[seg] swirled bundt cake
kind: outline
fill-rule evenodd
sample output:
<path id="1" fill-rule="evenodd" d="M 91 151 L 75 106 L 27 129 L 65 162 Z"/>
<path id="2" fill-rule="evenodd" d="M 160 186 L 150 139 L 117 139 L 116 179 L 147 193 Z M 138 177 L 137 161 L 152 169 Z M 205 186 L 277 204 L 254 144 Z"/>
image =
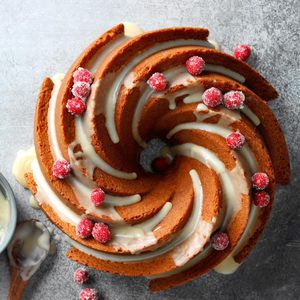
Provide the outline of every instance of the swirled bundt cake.
<path id="1" fill-rule="evenodd" d="M 34 135 L 37 159 L 33 161 L 31 172 L 26 174 L 29 186 L 46 215 L 67 235 L 72 246 L 67 255 L 70 259 L 99 270 L 129 276 L 144 276 L 150 278 L 150 289 L 156 291 L 182 284 L 214 269 L 223 273 L 233 272 L 249 253 L 259 237 L 269 216 L 277 184 L 288 184 L 290 175 L 289 159 L 286 143 L 277 121 L 267 102 L 277 97 L 277 92 L 263 77 L 242 60 L 219 51 L 213 42 L 208 41 L 208 29 L 183 27 L 163 29 L 145 33 L 138 29 L 130 30 L 130 24 L 120 24 L 103 34 L 82 53 L 65 75 L 61 74 L 45 79 L 40 90 L 35 116 Z M 163 145 L 148 169 L 141 164 L 141 158 L 153 140 L 159 140 Z"/>

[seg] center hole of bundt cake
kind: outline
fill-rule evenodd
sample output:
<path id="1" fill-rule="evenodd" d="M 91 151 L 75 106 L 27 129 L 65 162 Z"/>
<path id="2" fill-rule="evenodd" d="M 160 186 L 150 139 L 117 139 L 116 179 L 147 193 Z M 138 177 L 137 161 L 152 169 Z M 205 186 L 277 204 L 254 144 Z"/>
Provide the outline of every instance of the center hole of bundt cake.
<path id="1" fill-rule="evenodd" d="M 140 157 L 140 164 L 146 172 L 151 173 L 160 173 L 166 171 L 171 163 L 173 158 L 172 157 L 168 144 L 163 140 L 159 138 L 155 138 L 151 140 L 150 140 L 146 148 L 141 152 Z"/>

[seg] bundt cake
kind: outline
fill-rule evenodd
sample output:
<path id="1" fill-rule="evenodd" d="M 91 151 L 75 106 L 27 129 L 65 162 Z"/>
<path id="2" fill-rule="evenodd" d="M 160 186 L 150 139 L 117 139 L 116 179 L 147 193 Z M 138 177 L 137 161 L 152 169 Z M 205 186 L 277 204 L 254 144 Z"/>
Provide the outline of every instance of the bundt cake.
<path id="1" fill-rule="evenodd" d="M 151 291 L 158 291 L 185 283 L 213 269 L 223 273 L 232 273 L 250 252 L 261 234 L 271 210 L 276 184 L 288 184 L 290 176 L 289 158 L 286 143 L 278 123 L 267 102 L 277 97 L 277 92 L 265 79 L 246 63 L 218 50 L 215 43 L 208 40 L 208 29 L 186 27 L 162 29 L 145 33 L 130 24 L 120 24 L 105 32 L 82 53 L 65 75 L 59 74 L 44 80 L 39 95 L 35 115 L 34 134 L 36 157 L 32 164 L 32 170 L 26 174 L 26 180 L 42 209 L 52 222 L 66 234 L 72 247 L 67 254 L 70 259 L 98 270 L 129 276 L 143 276 L 149 278 Z M 150 169 L 142 166 L 141 157 L 154 139 L 160 141 L 163 146 L 155 156 Z"/>

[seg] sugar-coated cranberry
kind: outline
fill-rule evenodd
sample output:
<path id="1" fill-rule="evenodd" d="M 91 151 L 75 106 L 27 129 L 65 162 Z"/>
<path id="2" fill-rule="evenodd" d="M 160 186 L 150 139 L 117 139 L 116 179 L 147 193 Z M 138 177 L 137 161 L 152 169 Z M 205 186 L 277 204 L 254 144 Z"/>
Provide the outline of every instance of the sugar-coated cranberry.
<path id="1" fill-rule="evenodd" d="M 261 208 L 268 206 L 270 202 L 270 195 L 265 191 L 256 191 L 255 193 L 254 191 L 253 201 L 254 205 Z"/>
<path id="2" fill-rule="evenodd" d="M 163 73 L 159 73 L 157 72 L 153 74 L 152 75 L 148 80 L 147 82 L 150 87 L 156 91 L 161 91 L 165 89 L 166 89 L 168 83 L 166 78 Z"/>
<path id="3" fill-rule="evenodd" d="M 214 249 L 219 251 L 223 250 L 227 248 L 229 244 L 229 238 L 227 234 L 228 233 L 222 232 L 218 232 L 214 234 L 211 239 L 211 244 Z"/>
<path id="4" fill-rule="evenodd" d="M 111 235 L 111 232 L 109 226 L 103 223 L 95 223 L 95 224 L 92 231 L 92 235 L 94 238 L 94 239 L 103 244 L 104 244 L 110 241 L 112 233 Z"/>
<path id="5" fill-rule="evenodd" d="M 70 175 L 71 170 L 71 167 L 69 162 L 63 159 L 59 159 L 61 160 L 56 160 L 53 165 L 53 174 L 56 178 L 61 179 L 63 179 Z"/>
<path id="6" fill-rule="evenodd" d="M 223 101 L 226 108 L 231 109 L 229 110 L 239 109 L 243 108 L 243 105 L 245 100 L 245 96 L 243 92 L 241 91 L 231 91 L 224 94 L 224 96 Z"/>
<path id="7" fill-rule="evenodd" d="M 220 104 L 221 104 L 223 99 L 223 95 L 221 91 L 218 88 L 212 87 L 206 90 L 205 90 L 202 96 L 202 100 L 205 105 L 209 107 L 215 107 Z"/>
<path id="8" fill-rule="evenodd" d="M 84 100 L 89 96 L 91 89 L 90 84 L 85 82 L 75 82 L 72 88 L 72 94 L 76 97 L 78 97 Z"/>
<path id="9" fill-rule="evenodd" d="M 159 157 L 155 158 L 152 162 L 152 169 L 157 172 L 161 172 L 165 171 L 168 167 L 169 166 L 167 158 L 163 157 Z"/>
<path id="10" fill-rule="evenodd" d="M 74 273 L 74 282 L 78 283 L 79 284 L 83 284 L 87 282 L 89 278 L 89 276 L 87 270 L 83 268 L 78 268 Z"/>
<path id="11" fill-rule="evenodd" d="M 67 102 L 66 107 L 69 113 L 73 114 L 74 115 L 81 115 L 86 109 L 86 105 L 82 99 L 78 97 L 76 97 L 69 99 Z"/>
<path id="12" fill-rule="evenodd" d="M 244 136 L 238 131 L 231 133 L 227 136 L 226 141 L 227 145 L 232 149 L 234 150 L 238 150 L 242 148 L 244 145 L 246 140 Z"/>
<path id="13" fill-rule="evenodd" d="M 85 82 L 91 84 L 93 80 L 93 76 L 91 72 L 88 70 L 81 67 L 79 67 L 73 74 L 73 79 L 75 83 L 78 82 Z"/>
<path id="14" fill-rule="evenodd" d="M 249 57 L 251 53 L 251 48 L 248 46 L 250 45 L 242 44 L 235 48 L 234 53 L 234 57 L 243 61 L 246 61 Z"/>
<path id="15" fill-rule="evenodd" d="M 80 300 L 97 300 L 99 299 L 99 295 L 97 290 L 92 288 L 87 288 L 81 291 L 79 297 L 80 295 Z"/>
<path id="16" fill-rule="evenodd" d="M 186 67 L 189 73 L 193 75 L 200 75 L 203 70 L 204 70 L 205 66 L 205 62 L 203 58 L 199 56 L 191 56 L 186 62 Z"/>
<path id="17" fill-rule="evenodd" d="M 76 235 L 83 239 L 91 236 L 94 224 L 95 223 L 91 220 L 87 218 L 84 218 L 77 224 L 76 229 Z"/>
<path id="18" fill-rule="evenodd" d="M 103 190 L 100 188 L 96 188 L 92 190 L 90 197 L 92 203 L 97 207 L 101 206 L 103 203 L 105 198 L 105 194 Z"/>
<path id="19" fill-rule="evenodd" d="M 255 173 L 252 177 L 252 184 L 254 188 L 258 190 L 262 190 L 266 188 L 268 186 L 269 182 L 269 178 L 267 174 L 262 172 L 257 172 L 259 173 Z"/>

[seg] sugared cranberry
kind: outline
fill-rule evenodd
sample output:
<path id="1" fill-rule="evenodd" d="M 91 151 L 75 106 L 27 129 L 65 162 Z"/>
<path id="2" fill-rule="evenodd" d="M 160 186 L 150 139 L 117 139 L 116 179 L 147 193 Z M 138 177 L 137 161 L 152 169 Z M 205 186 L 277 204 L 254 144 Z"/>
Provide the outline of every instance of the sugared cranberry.
<path id="1" fill-rule="evenodd" d="M 160 91 L 164 90 L 167 86 L 168 83 L 166 77 L 165 78 L 164 74 L 156 72 L 149 78 L 147 82 L 150 87 L 156 91 Z"/>
<path id="2" fill-rule="evenodd" d="M 238 131 L 232 133 L 227 136 L 226 141 L 227 145 L 232 149 L 236 149 L 237 150 L 241 149 L 244 145 L 246 140 L 244 136 Z"/>
<path id="3" fill-rule="evenodd" d="M 254 205 L 261 208 L 268 206 L 270 202 L 270 195 L 265 191 L 256 191 L 254 194 L 253 201 Z"/>
<path id="4" fill-rule="evenodd" d="M 243 44 L 241 45 L 239 45 L 236 49 L 235 47 L 234 53 L 234 57 L 243 61 L 246 61 L 249 57 L 251 53 L 251 49 L 250 49 L 249 45 Z"/>
<path id="5" fill-rule="evenodd" d="M 205 105 L 209 107 L 215 107 L 220 104 L 221 104 L 223 99 L 223 95 L 221 91 L 218 88 L 212 87 L 206 90 L 205 91 L 202 96 L 202 100 Z"/>
<path id="6" fill-rule="evenodd" d="M 200 75 L 203 70 L 204 70 L 205 66 L 205 62 L 203 58 L 199 56 L 191 56 L 186 62 L 186 67 L 189 73 L 193 75 Z"/>
<path id="7" fill-rule="evenodd" d="M 269 178 L 267 174 L 262 172 L 257 172 L 259 173 L 255 173 L 252 177 L 252 181 L 253 187 L 259 190 L 263 190 L 264 189 L 268 186 L 269 182 Z"/>
<path id="8" fill-rule="evenodd" d="M 75 82 L 72 88 L 72 94 L 76 97 L 78 97 L 84 100 L 87 98 L 90 93 L 91 89 L 90 85 L 88 83 L 84 82 Z"/>
<path id="9" fill-rule="evenodd" d="M 83 100 L 78 97 L 74 97 L 74 98 L 68 100 L 66 105 L 67 111 L 74 115 L 81 115 L 86 109 L 86 105 Z"/>
<path id="10" fill-rule="evenodd" d="M 90 71 L 81 67 L 80 67 L 73 73 L 73 77 L 74 83 L 79 82 L 85 82 L 91 84 L 93 80 L 93 76 L 91 72 L 88 72 Z"/>
<path id="11" fill-rule="evenodd" d="M 80 295 L 80 300 L 97 300 L 99 299 L 99 295 L 97 290 L 92 288 L 87 288 L 81 291 L 79 297 Z"/>
<path id="12" fill-rule="evenodd" d="M 63 179 L 70 175 L 71 170 L 71 167 L 69 162 L 63 159 L 60 159 L 55 161 L 53 167 L 53 174 L 56 178 L 61 179 Z"/>
<path id="13" fill-rule="evenodd" d="M 79 284 L 83 284 L 87 282 L 89 278 L 89 276 L 87 270 L 83 268 L 78 268 L 74 273 L 74 282 L 78 283 Z"/>
<path id="14" fill-rule="evenodd" d="M 83 239 L 91 236 L 94 224 L 94 222 L 87 218 L 84 218 L 77 224 L 76 229 L 76 235 Z"/>
<path id="15" fill-rule="evenodd" d="M 168 167 L 168 162 L 167 158 L 163 157 L 159 157 L 155 158 L 152 162 L 152 169 L 157 172 L 161 172 L 165 171 Z"/>
<path id="16" fill-rule="evenodd" d="M 92 203 L 97 207 L 101 206 L 104 201 L 105 197 L 105 195 L 104 191 L 100 188 L 95 188 L 97 189 L 92 190 L 90 197 Z"/>
<path id="17" fill-rule="evenodd" d="M 243 107 L 243 104 L 245 100 L 245 96 L 243 92 L 239 91 L 231 91 L 224 94 L 224 98 L 223 100 L 225 107 L 231 110 L 244 108 Z"/>
<path id="18" fill-rule="evenodd" d="M 229 244 L 229 238 L 227 234 L 227 233 L 222 232 L 218 232 L 214 234 L 211 239 L 211 244 L 214 249 L 219 251 L 223 250 L 227 248 Z"/>
<path id="19" fill-rule="evenodd" d="M 96 223 L 93 228 L 92 233 L 92 237 L 93 235 L 94 239 L 103 244 L 108 243 L 111 238 L 111 232 L 108 225 L 107 225 L 103 223 Z"/>

